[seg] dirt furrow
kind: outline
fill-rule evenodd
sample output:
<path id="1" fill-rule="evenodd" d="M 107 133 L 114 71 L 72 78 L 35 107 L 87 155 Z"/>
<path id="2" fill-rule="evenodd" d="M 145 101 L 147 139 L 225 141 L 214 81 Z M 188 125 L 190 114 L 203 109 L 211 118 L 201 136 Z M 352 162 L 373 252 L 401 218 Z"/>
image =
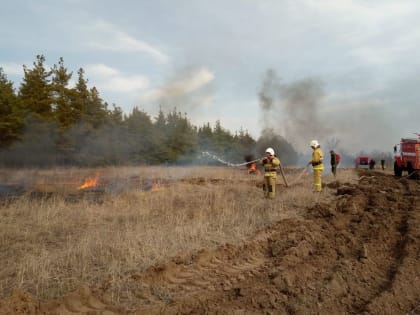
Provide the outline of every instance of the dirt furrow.
<path id="1" fill-rule="evenodd" d="M 20 294 L 18 306 L 26 305 L 29 310 L 36 310 L 40 314 L 196 314 L 394 314 L 416 314 L 420 299 L 420 181 L 399 180 L 383 173 L 366 171 L 360 177 L 357 183 L 337 183 L 317 197 L 313 205 L 305 209 L 298 209 L 303 215 L 298 218 L 289 218 L 278 221 L 240 244 L 226 244 L 214 250 L 205 249 L 174 258 L 141 272 L 132 272 L 125 275 L 124 281 L 135 301 L 129 309 L 113 306 L 109 297 L 109 287 L 103 283 L 94 288 L 83 288 L 56 301 L 39 302 L 24 294 Z M 10 299 L 2 304 L 14 307 Z"/>

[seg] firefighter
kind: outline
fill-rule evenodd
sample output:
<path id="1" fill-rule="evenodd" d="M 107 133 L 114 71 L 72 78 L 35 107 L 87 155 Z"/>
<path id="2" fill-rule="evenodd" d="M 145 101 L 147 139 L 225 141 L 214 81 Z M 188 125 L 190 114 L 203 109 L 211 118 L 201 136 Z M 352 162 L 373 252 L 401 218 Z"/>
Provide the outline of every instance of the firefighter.
<path id="1" fill-rule="evenodd" d="M 263 185 L 264 197 L 272 199 L 275 197 L 275 191 L 277 172 L 279 168 L 280 164 L 280 160 L 276 157 L 273 148 L 270 147 L 265 150 L 265 157 L 259 162 L 263 165 L 264 169 L 264 181 Z"/>
<path id="2" fill-rule="evenodd" d="M 324 169 L 323 162 L 323 153 L 317 140 L 313 140 L 310 142 L 310 146 L 313 150 L 312 156 L 312 160 L 307 164 L 309 165 L 307 166 L 312 165 L 313 169 L 314 183 L 314 189 L 317 193 L 322 191 L 322 181 L 321 176 Z"/>
<path id="3" fill-rule="evenodd" d="M 336 154 L 332 149 L 330 152 L 330 156 L 331 170 L 334 176 L 335 177 L 336 177 L 337 163 L 337 158 Z"/>

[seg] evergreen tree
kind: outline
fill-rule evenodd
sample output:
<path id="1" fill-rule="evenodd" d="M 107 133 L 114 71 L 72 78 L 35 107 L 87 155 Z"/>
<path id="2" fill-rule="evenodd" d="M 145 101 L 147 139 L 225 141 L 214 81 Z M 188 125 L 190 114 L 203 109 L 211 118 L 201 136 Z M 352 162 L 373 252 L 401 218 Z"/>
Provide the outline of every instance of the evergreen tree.
<path id="1" fill-rule="evenodd" d="M 221 124 L 220 120 L 217 120 L 213 131 L 213 139 L 214 147 L 217 153 L 222 154 L 227 154 L 229 151 L 234 140 L 232 135 L 229 131 L 224 129 L 221 125 Z"/>
<path id="2" fill-rule="evenodd" d="M 180 112 L 176 112 L 176 108 L 172 112 L 168 113 L 167 117 L 166 134 L 167 160 L 170 162 L 184 163 L 188 161 L 191 161 L 193 157 L 191 155 L 194 151 L 197 144 L 197 133 L 196 129 L 192 126 L 187 117 L 185 113 L 184 117 Z"/>
<path id="3" fill-rule="evenodd" d="M 102 100 L 100 96 L 99 91 L 94 87 L 90 89 L 89 94 L 88 103 L 87 101 L 85 111 L 83 114 L 82 119 L 90 123 L 93 128 L 99 128 L 105 122 L 108 115 L 109 115 L 109 111 L 107 109 L 107 103 Z"/>
<path id="4" fill-rule="evenodd" d="M 248 132 L 249 131 L 245 131 L 241 128 L 238 135 L 237 134 L 236 140 L 241 146 L 244 150 L 249 152 L 252 151 L 256 144 L 256 142 Z"/>
<path id="5" fill-rule="evenodd" d="M 99 92 L 95 86 L 88 90 L 87 84 L 88 80 L 84 78 L 84 71 L 81 67 L 77 72 L 78 76 L 78 80 L 74 89 L 73 99 L 72 104 L 72 108 L 74 115 L 75 121 L 79 121 L 83 120 L 83 123 L 88 124 L 92 129 L 98 128 L 106 122 L 108 117 L 112 114 L 107 108 L 108 107 L 107 103 L 102 100 Z"/>
<path id="6" fill-rule="evenodd" d="M 54 100 L 52 96 L 51 80 L 50 78 L 53 71 L 47 71 L 44 66 L 45 58 L 43 55 L 37 55 L 37 61 L 33 63 L 33 69 L 30 69 L 24 66 L 24 78 L 19 90 L 19 98 L 27 114 L 33 115 L 34 117 L 52 120 L 54 119 L 53 112 L 53 108 Z"/>
<path id="7" fill-rule="evenodd" d="M 209 122 L 198 128 L 197 139 L 199 151 L 212 151 L 214 150 L 213 137 L 213 131 L 211 127 Z"/>
<path id="8" fill-rule="evenodd" d="M 53 121 L 42 118 L 38 118 L 31 115 L 25 121 L 24 129 L 22 139 L 13 143 L 6 152 L 2 152 L 1 161 L 4 165 L 10 166 L 27 167 L 33 166 L 44 167 L 49 167 L 57 164 L 57 137 L 59 133 L 55 124 Z"/>
<path id="9" fill-rule="evenodd" d="M 75 123 L 77 116 L 73 114 L 72 101 L 72 91 L 68 87 L 69 81 L 72 76 L 72 72 L 68 73 L 67 68 L 64 67 L 64 62 L 62 56 L 59 60 L 59 64 L 54 66 L 52 70 L 52 96 L 55 102 L 54 106 L 56 118 L 61 129 L 66 129 L 70 126 Z"/>
<path id="10" fill-rule="evenodd" d="M 72 106 L 73 110 L 74 118 L 76 122 L 80 122 L 82 115 L 86 112 L 87 104 L 89 101 L 89 92 L 87 84 L 87 80 L 84 76 L 84 72 L 83 68 L 79 68 L 78 73 L 77 71 L 78 79 L 75 87 L 73 90 L 73 97 Z"/>
<path id="11" fill-rule="evenodd" d="M 151 163 L 158 163 L 167 161 L 168 151 L 166 144 L 166 134 L 167 136 L 166 129 L 167 123 L 165 115 L 162 109 L 160 108 L 159 112 L 157 117 L 155 117 L 155 121 L 153 125 L 153 135 L 152 140 L 153 146 L 150 153 L 150 159 Z"/>
<path id="12" fill-rule="evenodd" d="M 45 67 L 45 57 L 39 54 L 31 70 L 24 65 L 24 76 L 17 95 L 14 91 L 12 82 L 8 81 L 0 67 L 0 147 L 6 148 L 0 158 L 4 165 L 40 165 L 47 166 L 53 164 L 77 164 L 83 166 L 129 163 L 183 163 L 192 162 L 197 152 L 209 151 L 229 161 L 238 161 L 262 142 L 256 143 L 248 133 L 242 130 L 233 135 L 216 120 L 214 129 L 208 123 L 198 128 L 192 125 L 186 113 L 182 114 L 175 109 L 166 114 L 160 109 L 154 120 L 145 112 L 135 107 L 129 115 L 125 116 L 121 108 L 113 104 L 113 109 L 108 111 L 108 104 L 102 99 L 96 87 L 88 88 L 88 81 L 82 68 L 77 71 L 78 78 L 74 89 L 68 86 L 73 74 L 65 68 L 63 58 L 48 71 Z M 289 144 L 282 141 L 283 148 Z"/>
<path id="13" fill-rule="evenodd" d="M 13 83 L 7 79 L 7 77 L 4 73 L 2 68 L 0 66 L 0 149 L 11 145 L 15 141 L 19 139 L 21 135 L 21 131 L 23 124 L 23 116 L 19 106 L 18 99 L 13 88 Z"/>
<path id="14" fill-rule="evenodd" d="M 241 128 L 239 132 L 240 133 L 235 134 L 233 143 L 232 148 L 231 154 L 237 158 L 242 158 L 246 159 L 246 157 L 254 156 L 255 150 L 256 141 L 251 137 L 247 131 L 245 131 Z"/>
<path id="15" fill-rule="evenodd" d="M 122 108 L 114 104 L 113 103 L 113 108 L 109 113 L 108 117 L 108 121 L 111 125 L 118 126 L 122 126 L 123 124 L 124 117 Z"/>
<path id="16" fill-rule="evenodd" d="M 135 106 L 129 116 L 126 116 L 124 123 L 126 126 L 128 134 L 128 138 L 127 140 L 131 147 L 130 154 L 130 158 L 132 162 L 141 163 L 146 163 L 153 160 L 153 155 L 154 151 L 153 149 L 155 145 L 153 134 L 154 130 L 153 123 L 150 116 L 146 113 L 140 110 Z"/>

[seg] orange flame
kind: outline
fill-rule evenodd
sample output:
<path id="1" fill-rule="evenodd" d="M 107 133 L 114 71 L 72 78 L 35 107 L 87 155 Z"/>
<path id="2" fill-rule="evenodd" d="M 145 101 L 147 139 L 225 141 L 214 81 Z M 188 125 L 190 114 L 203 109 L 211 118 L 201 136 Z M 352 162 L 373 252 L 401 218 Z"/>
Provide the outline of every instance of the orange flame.
<path id="1" fill-rule="evenodd" d="M 97 185 L 99 178 L 99 174 L 98 172 L 94 178 L 86 178 L 84 182 L 81 186 L 78 187 L 78 189 L 84 189 L 92 187 L 95 187 Z"/>
<path id="2" fill-rule="evenodd" d="M 255 162 L 250 164 L 249 165 L 247 170 L 248 174 L 260 174 L 260 172 L 257 167 L 257 165 Z"/>
<path id="3" fill-rule="evenodd" d="M 157 183 L 153 183 L 151 188 L 151 192 L 155 192 L 159 190 L 159 185 Z"/>

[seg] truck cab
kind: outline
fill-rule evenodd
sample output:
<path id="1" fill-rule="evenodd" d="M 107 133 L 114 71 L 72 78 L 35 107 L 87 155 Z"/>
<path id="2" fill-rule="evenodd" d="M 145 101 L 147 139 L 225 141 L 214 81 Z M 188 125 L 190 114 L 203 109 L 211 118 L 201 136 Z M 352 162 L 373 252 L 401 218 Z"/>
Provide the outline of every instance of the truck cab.
<path id="1" fill-rule="evenodd" d="M 399 151 L 394 149 L 394 175 L 400 177 L 403 173 L 405 170 L 410 178 L 420 178 L 420 139 L 414 139 L 402 138 L 399 147 Z"/>

